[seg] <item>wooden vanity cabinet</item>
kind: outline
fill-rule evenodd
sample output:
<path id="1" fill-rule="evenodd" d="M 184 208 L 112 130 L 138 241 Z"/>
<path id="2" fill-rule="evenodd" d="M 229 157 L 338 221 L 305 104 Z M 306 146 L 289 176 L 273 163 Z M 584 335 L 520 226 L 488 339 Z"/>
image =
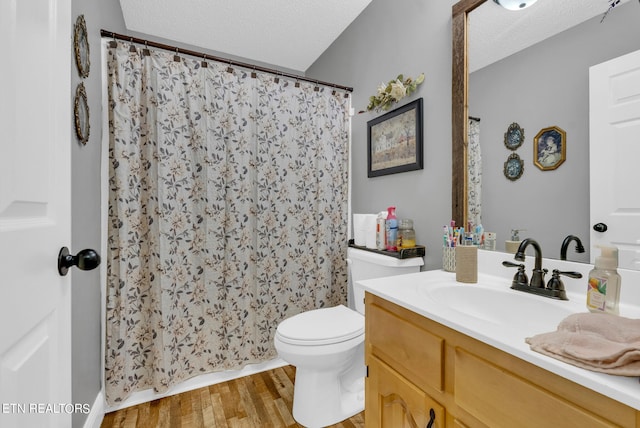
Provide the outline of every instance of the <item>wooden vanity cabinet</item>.
<path id="1" fill-rule="evenodd" d="M 379 359 L 372 357 L 369 361 L 369 376 L 367 380 L 369 387 L 367 401 L 371 399 L 374 403 L 372 408 L 378 411 L 367 411 L 365 416 L 366 426 L 404 428 L 428 427 L 439 428 L 444 427 L 444 408 L 424 392 Z M 366 409 L 370 408 L 367 402 Z"/>
<path id="2" fill-rule="evenodd" d="M 640 413 L 632 408 L 417 314 L 372 294 L 366 293 L 365 359 L 367 366 L 365 416 L 366 428 L 390 427 L 472 428 L 478 427 L 505 428 L 547 427 L 574 428 L 622 427 L 640 428 Z"/>

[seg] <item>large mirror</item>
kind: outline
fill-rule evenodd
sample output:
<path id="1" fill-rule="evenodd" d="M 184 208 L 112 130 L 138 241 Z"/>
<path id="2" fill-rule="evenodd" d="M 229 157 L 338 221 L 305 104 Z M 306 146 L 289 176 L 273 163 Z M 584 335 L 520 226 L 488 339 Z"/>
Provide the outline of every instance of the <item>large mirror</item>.
<path id="1" fill-rule="evenodd" d="M 480 118 L 479 137 L 482 153 L 482 221 L 485 231 L 497 232 L 497 250 L 504 251 L 512 229 L 523 229 L 519 238 L 531 237 L 540 242 L 545 257 L 559 258 L 562 241 L 568 235 L 578 235 L 587 249 L 584 254 L 576 254 L 572 243 L 568 253 L 568 260 L 588 262 L 591 227 L 589 216 L 589 83 L 588 79 L 589 67 L 640 48 L 640 36 L 637 30 L 640 8 L 637 2 L 620 3 L 600 22 L 609 3 L 577 0 L 559 3 L 548 0 L 540 0 L 528 9 L 513 12 L 505 10 L 491 0 L 462 0 L 453 7 L 452 156 L 452 214 L 457 224 L 467 224 L 468 180 L 469 116 Z M 566 160 L 556 168 L 541 168 L 534 163 L 535 136 L 550 127 L 557 127 L 566 133 Z M 513 150 L 504 143 L 505 134 L 514 122 L 524 129 L 524 143 Z M 505 163 L 513 153 L 523 160 L 524 171 L 515 181 L 505 176 Z M 520 37 L 521 50 L 510 52 L 508 46 L 503 49 L 498 35 L 512 41 Z M 557 10 L 550 19 L 536 15 L 550 4 Z"/>

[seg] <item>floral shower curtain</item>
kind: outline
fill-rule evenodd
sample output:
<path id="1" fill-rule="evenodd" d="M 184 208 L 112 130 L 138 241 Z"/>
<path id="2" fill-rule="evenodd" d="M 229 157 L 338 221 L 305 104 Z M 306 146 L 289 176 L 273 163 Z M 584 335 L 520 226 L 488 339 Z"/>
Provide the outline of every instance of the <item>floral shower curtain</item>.
<path id="1" fill-rule="evenodd" d="M 183 58 L 176 62 L 173 54 L 161 51 L 144 51 L 119 42 L 108 48 L 109 133 L 109 188 L 106 333 L 106 399 L 111 405 L 123 401 L 134 391 L 152 388 L 159 393 L 190 377 L 209 372 L 237 368 L 276 357 L 272 339 L 279 321 L 302 311 L 346 302 L 347 189 L 349 102 L 343 92 L 236 68 L 230 71 L 226 64 Z"/>
<path id="2" fill-rule="evenodd" d="M 482 163 L 480 141 L 480 119 L 469 117 L 468 152 L 467 158 L 468 162 L 468 201 L 467 218 L 469 222 L 476 226 L 482 224 L 482 204 L 481 200 L 482 192 Z"/>

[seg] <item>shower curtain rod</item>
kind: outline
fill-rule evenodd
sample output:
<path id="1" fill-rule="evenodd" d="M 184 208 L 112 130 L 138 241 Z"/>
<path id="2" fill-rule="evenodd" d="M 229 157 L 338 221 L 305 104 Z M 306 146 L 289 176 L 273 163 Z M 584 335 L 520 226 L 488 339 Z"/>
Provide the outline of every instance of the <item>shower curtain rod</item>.
<path id="1" fill-rule="evenodd" d="M 337 89 L 341 89 L 349 92 L 353 92 L 353 88 L 308 78 L 303 76 L 288 73 L 277 70 L 241 62 L 186 49 L 125 35 L 105 30 L 101 30 L 101 36 L 105 38 L 111 38 L 161 49 L 177 53 L 178 54 L 184 54 L 209 60 L 225 63 L 231 66 L 238 66 L 252 70 L 264 72 L 279 76 L 292 78 L 297 80 L 304 81 Z"/>

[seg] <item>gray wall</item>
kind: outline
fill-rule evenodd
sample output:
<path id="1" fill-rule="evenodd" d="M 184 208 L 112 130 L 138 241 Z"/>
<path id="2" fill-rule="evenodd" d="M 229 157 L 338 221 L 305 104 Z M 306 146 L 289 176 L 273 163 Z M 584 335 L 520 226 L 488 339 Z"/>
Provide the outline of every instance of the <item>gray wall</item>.
<path id="1" fill-rule="evenodd" d="M 85 248 L 91 248 L 101 252 L 101 179 L 100 175 L 102 123 L 102 85 L 101 44 L 100 29 L 107 29 L 117 32 L 124 32 L 124 22 L 119 2 L 115 0 L 106 1 L 92 0 L 72 0 L 72 20 L 74 24 L 77 17 L 83 13 L 87 26 L 90 48 L 90 75 L 85 79 L 80 78 L 73 58 L 71 79 L 73 94 L 70 94 L 72 107 L 77 84 L 83 81 L 86 89 L 90 113 L 90 139 L 84 147 L 74 138 L 72 142 L 71 164 L 72 182 L 72 239 L 70 250 L 74 254 Z M 92 405 L 101 389 L 101 310 L 100 269 L 86 272 L 75 269 L 71 271 L 72 293 L 72 402 Z M 72 422 L 74 427 L 82 427 L 88 416 L 80 413 L 74 413 Z M 75 127 L 73 133 L 75 138 Z"/>
<path id="2" fill-rule="evenodd" d="M 369 99 L 381 82 L 386 82 L 400 74 L 414 77 L 424 71 L 426 79 L 414 94 L 402 100 L 398 106 L 408 103 L 420 97 L 424 98 L 424 169 L 367 179 L 367 122 L 381 114 L 372 112 L 354 115 L 352 123 L 352 148 L 353 182 L 352 207 L 354 213 L 376 213 L 391 205 L 396 205 L 398 218 L 413 218 L 418 243 L 427 246 L 424 269 L 440 268 L 442 264 L 442 226 L 450 221 L 451 213 L 451 11 L 454 0 L 425 1 L 421 0 L 373 0 L 357 19 L 307 71 L 307 76 L 354 87 L 352 103 L 356 112 L 365 109 Z"/>
<path id="3" fill-rule="evenodd" d="M 574 253 L 572 245 L 569 255 L 570 260 L 589 262 L 588 250 L 590 226 L 589 211 L 589 67 L 640 48 L 640 8 L 637 2 L 630 2 L 613 10 L 602 24 L 599 16 L 510 57 L 472 73 L 469 80 L 469 114 L 481 118 L 480 137 L 483 160 L 483 224 L 486 230 L 498 232 L 498 250 L 504 250 L 504 240 L 509 239 L 510 229 L 526 229 L 519 238 L 532 237 L 540 243 L 546 257 L 559 257 L 561 244 L 565 236 L 572 234 L 579 235 L 588 252 L 582 255 Z M 533 164 L 533 140 L 540 129 L 556 125 L 567 132 L 566 161 L 555 170 L 544 172 Z M 524 175 L 516 181 L 510 181 L 503 175 L 503 165 L 511 151 L 504 146 L 504 133 L 513 121 L 525 129 L 525 143 L 515 151 L 524 160 Z"/>

